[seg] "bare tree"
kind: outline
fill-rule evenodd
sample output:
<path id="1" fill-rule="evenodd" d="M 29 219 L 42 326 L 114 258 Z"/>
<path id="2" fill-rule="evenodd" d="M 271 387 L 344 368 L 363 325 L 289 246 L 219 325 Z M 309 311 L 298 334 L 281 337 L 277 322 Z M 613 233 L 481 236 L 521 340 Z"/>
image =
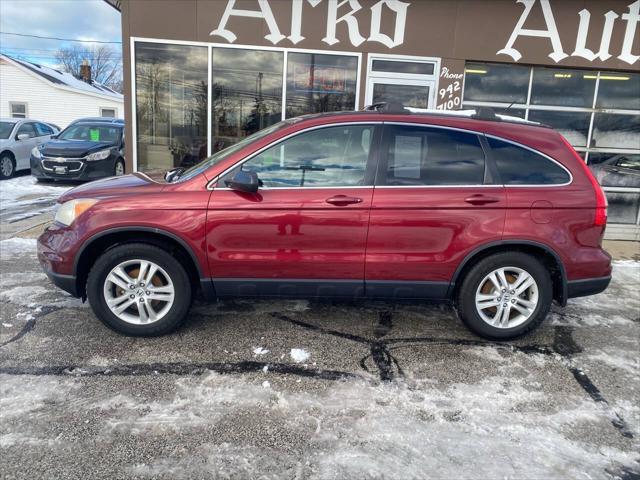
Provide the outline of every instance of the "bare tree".
<path id="1" fill-rule="evenodd" d="M 81 78 L 80 68 L 84 60 L 88 61 L 91 67 L 91 73 L 92 79 L 99 83 L 106 85 L 115 90 L 121 91 L 122 83 L 122 73 L 121 56 L 113 47 L 106 45 L 100 45 L 98 46 L 75 46 L 58 50 L 55 55 L 61 69 L 73 75 L 77 78 Z"/>

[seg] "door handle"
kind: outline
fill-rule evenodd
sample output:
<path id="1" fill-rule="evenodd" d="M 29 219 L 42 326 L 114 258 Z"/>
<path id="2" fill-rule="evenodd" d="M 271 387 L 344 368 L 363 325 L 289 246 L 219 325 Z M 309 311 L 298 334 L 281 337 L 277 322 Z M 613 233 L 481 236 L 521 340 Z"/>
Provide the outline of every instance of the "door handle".
<path id="1" fill-rule="evenodd" d="M 495 197 L 487 196 L 483 194 L 475 194 L 468 197 L 463 200 L 467 203 L 474 205 L 483 205 L 491 203 L 496 203 L 500 201 L 500 199 Z"/>
<path id="2" fill-rule="evenodd" d="M 326 199 L 326 202 L 334 205 L 341 206 L 345 206 L 350 204 L 354 204 L 361 203 L 362 199 L 357 197 L 353 197 L 344 195 L 337 195 Z"/>

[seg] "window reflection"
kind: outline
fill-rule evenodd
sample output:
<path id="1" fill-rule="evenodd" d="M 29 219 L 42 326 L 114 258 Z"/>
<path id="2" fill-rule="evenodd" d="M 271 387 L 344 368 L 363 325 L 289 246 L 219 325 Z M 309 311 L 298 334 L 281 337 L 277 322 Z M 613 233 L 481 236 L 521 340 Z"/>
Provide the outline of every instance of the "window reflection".
<path id="1" fill-rule="evenodd" d="M 539 68 L 537 67 L 533 69 L 533 75 L 531 95 L 531 104 L 579 107 L 592 108 L 595 85 L 595 81 L 587 78 L 586 71 L 576 70 L 545 68 Z"/>
<path id="2" fill-rule="evenodd" d="M 606 195 L 608 203 L 608 222 L 611 223 L 633 224 L 637 222 L 638 209 L 640 206 L 640 193 L 613 192 L 607 191 Z"/>
<path id="3" fill-rule="evenodd" d="M 640 115 L 629 115 L 613 114 L 595 113 L 591 147 L 608 148 L 617 148 L 640 149 Z"/>
<path id="4" fill-rule="evenodd" d="M 219 151 L 249 135 L 281 120 L 282 102 L 282 84 L 283 54 L 278 52 L 223 48 L 212 48 L 212 153 Z"/>
<path id="5" fill-rule="evenodd" d="M 627 187 L 640 188 L 640 154 L 631 154 L 601 153 L 591 152 L 589 155 L 589 166 L 600 184 L 606 187 Z"/>
<path id="6" fill-rule="evenodd" d="M 596 107 L 627 109 L 640 110 L 640 74 L 635 73 L 601 72 L 598 90 L 598 97 L 596 103 Z M 595 73 L 593 73 L 592 77 L 596 77 Z"/>
<path id="7" fill-rule="evenodd" d="M 375 82 L 373 88 L 372 103 L 375 104 L 381 102 L 396 102 L 401 104 L 406 107 L 421 108 L 428 108 L 429 86 L 417 86 L 402 84 L 388 84 Z"/>
<path id="8" fill-rule="evenodd" d="M 526 103 L 530 72 L 529 67 L 511 65 L 476 63 L 467 63 L 465 69 L 465 101 L 483 101 L 513 103 Z"/>
<path id="9" fill-rule="evenodd" d="M 354 57 L 308 53 L 289 52 L 288 56 L 287 75 L 287 93 L 286 114 L 287 118 L 310 113 L 351 110 L 356 108 L 355 102 L 358 59 Z"/>
<path id="10" fill-rule="evenodd" d="M 561 134 L 574 146 L 587 146 L 587 141 L 591 114 L 580 112 L 552 111 L 529 110 L 529 120 L 541 123 L 552 127 Z"/>
<path id="11" fill-rule="evenodd" d="M 149 43 L 136 43 L 135 51 L 137 146 L 138 169 L 143 170 L 154 168 L 168 169 L 179 166 L 190 166 L 205 158 L 207 153 L 207 48 L 203 47 Z"/>

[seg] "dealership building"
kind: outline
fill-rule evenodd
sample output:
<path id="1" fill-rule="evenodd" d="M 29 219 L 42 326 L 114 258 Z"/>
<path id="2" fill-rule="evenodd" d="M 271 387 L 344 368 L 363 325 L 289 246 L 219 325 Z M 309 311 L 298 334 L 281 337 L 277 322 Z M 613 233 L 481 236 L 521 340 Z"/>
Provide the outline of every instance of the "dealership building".
<path id="1" fill-rule="evenodd" d="M 106 0 L 121 11 L 125 86 L 128 170 L 143 170 L 191 165 L 252 133 L 289 117 L 318 112 L 361 109 L 366 105 L 379 102 L 400 102 L 407 106 L 444 110 L 491 107 L 497 112 L 545 124 L 559 130 L 574 146 L 604 186 L 609 202 L 608 237 L 640 240 L 640 0 L 172 0 Z"/>

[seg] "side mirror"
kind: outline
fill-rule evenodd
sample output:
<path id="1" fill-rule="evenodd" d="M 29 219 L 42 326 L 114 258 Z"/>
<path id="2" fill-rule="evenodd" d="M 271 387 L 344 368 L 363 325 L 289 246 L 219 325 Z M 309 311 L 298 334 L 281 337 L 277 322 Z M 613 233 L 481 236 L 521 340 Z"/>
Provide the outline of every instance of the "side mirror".
<path id="1" fill-rule="evenodd" d="M 257 193 L 259 185 L 260 182 L 256 173 L 252 171 L 248 171 L 238 170 L 230 180 L 225 180 L 226 186 L 234 190 L 247 193 Z"/>
<path id="2" fill-rule="evenodd" d="M 29 134 L 23 133 L 22 134 L 18 134 L 16 138 L 20 141 L 26 140 L 30 138 Z"/>

